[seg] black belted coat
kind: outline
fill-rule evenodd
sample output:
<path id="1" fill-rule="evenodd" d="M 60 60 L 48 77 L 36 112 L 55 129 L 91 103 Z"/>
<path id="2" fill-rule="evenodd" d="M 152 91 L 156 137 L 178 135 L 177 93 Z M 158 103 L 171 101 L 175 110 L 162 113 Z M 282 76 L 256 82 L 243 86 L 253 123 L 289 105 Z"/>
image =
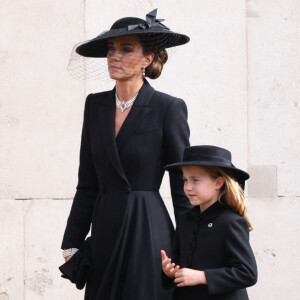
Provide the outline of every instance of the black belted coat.
<path id="1" fill-rule="evenodd" d="M 163 289 L 161 279 L 161 265 L 160 250 L 164 249 L 170 252 L 172 247 L 173 225 L 159 192 L 164 172 L 163 166 L 181 160 L 184 148 L 189 145 L 189 128 L 187 122 L 187 109 L 183 100 L 156 91 L 145 81 L 132 107 L 116 138 L 114 126 L 115 118 L 115 90 L 89 95 L 86 100 L 80 156 L 79 179 L 76 193 L 68 220 L 61 248 L 80 248 L 92 224 L 91 238 L 92 258 L 92 272 L 86 286 L 85 300 L 171 300 L 172 291 Z M 184 195 L 181 175 L 171 174 L 170 181 L 175 215 L 176 219 L 180 213 L 190 208 L 189 200 Z"/>

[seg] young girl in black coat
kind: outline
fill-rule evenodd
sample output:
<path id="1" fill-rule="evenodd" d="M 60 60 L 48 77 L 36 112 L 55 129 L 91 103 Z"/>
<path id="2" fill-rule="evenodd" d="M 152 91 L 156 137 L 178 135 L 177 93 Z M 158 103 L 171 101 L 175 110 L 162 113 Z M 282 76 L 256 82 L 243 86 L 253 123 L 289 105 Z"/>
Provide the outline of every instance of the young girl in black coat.
<path id="1" fill-rule="evenodd" d="M 257 280 L 257 271 L 256 262 L 249 241 L 249 232 L 252 228 L 246 213 L 246 205 L 242 187 L 244 183 L 249 177 L 247 173 L 234 167 L 231 161 L 231 153 L 225 149 L 213 146 L 193 146 L 185 149 L 183 161 L 166 166 L 166 170 L 183 173 L 184 191 L 194 208 L 187 212 L 182 214 L 177 225 L 175 244 L 174 263 L 167 255 L 164 250 L 161 251 L 164 282 L 167 284 L 174 281 L 177 286 L 175 294 L 176 300 L 203 300 L 207 299 L 238 300 L 249 299 L 245 288 L 255 284 Z"/>

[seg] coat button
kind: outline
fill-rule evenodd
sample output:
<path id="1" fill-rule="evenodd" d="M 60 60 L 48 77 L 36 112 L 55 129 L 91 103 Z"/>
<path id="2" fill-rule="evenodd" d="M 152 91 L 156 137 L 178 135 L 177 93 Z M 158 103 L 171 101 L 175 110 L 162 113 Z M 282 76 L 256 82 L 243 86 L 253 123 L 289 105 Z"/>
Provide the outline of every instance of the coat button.
<path id="1" fill-rule="evenodd" d="M 212 222 L 211 224 L 210 222 L 208 225 L 209 228 L 213 226 Z"/>

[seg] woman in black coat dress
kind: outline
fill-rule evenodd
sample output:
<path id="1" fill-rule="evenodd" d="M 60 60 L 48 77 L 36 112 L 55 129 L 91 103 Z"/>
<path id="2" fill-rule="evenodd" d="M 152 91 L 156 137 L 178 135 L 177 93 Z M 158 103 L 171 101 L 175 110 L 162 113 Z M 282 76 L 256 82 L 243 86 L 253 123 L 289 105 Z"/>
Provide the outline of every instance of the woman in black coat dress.
<path id="1" fill-rule="evenodd" d="M 249 232 L 252 228 L 246 213 L 245 199 L 241 188 L 237 182 L 243 183 L 250 177 L 247 173 L 234 167 L 231 161 L 231 153 L 225 149 L 213 146 L 193 146 L 185 149 L 183 161 L 172 164 L 166 167 L 167 170 L 183 173 L 184 190 L 194 208 L 180 216 L 176 231 L 176 248 L 174 260 L 178 265 L 173 264 L 164 251 L 162 251 L 163 269 L 166 275 L 165 280 L 166 285 L 177 284 L 175 300 L 248 300 L 246 288 L 256 283 L 257 277 L 257 265 L 249 241 Z"/>
<path id="2" fill-rule="evenodd" d="M 154 90 L 143 77 L 156 78 L 160 75 L 163 65 L 167 59 L 165 48 L 179 45 L 189 42 L 189 37 L 171 31 L 156 19 L 156 10 L 147 15 L 146 21 L 136 18 L 126 18 L 116 21 L 110 30 L 76 48 L 77 53 L 86 57 L 107 57 L 109 76 L 117 81 L 114 90 L 89 95 L 86 100 L 80 155 L 79 180 L 76 193 L 68 220 L 61 249 L 80 248 L 92 224 L 91 243 L 92 269 L 87 282 L 85 300 L 171 300 L 172 292 L 162 287 L 161 276 L 160 249 L 164 248 L 171 251 L 173 228 L 172 223 L 159 192 L 164 172 L 163 166 L 179 160 L 184 148 L 189 145 L 189 130 L 187 122 L 187 111 L 185 101 Z M 170 179 L 171 190 L 176 220 L 180 213 L 188 209 L 190 205 L 182 190 L 182 180 L 180 175 L 171 174 Z M 66 254 L 73 254 L 73 249 Z M 67 255 L 66 260 L 73 256 Z"/>

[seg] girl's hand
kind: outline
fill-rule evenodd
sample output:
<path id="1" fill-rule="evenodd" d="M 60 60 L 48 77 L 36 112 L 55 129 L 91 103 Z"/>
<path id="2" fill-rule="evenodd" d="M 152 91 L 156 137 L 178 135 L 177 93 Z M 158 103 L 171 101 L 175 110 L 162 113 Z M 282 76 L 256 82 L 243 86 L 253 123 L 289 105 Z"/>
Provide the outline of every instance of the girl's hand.
<path id="1" fill-rule="evenodd" d="M 162 263 L 162 267 L 163 271 L 164 272 L 166 276 L 173 278 L 175 277 L 175 273 L 179 270 L 180 267 L 177 265 L 176 267 L 175 263 L 172 263 L 170 258 L 167 256 L 165 251 L 163 250 L 161 250 Z"/>
<path id="2" fill-rule="evenodd" d="M 179 270 L 178 270 L 175 275 L 175 279 L 174 281 L 177 285 L 177 287 L 190 286 L 192 286 L 202 284 L 207 284 L 205 274 L 205 272 L 203 271 L 196 270 L 187 268 L 183 268 Z"/>

